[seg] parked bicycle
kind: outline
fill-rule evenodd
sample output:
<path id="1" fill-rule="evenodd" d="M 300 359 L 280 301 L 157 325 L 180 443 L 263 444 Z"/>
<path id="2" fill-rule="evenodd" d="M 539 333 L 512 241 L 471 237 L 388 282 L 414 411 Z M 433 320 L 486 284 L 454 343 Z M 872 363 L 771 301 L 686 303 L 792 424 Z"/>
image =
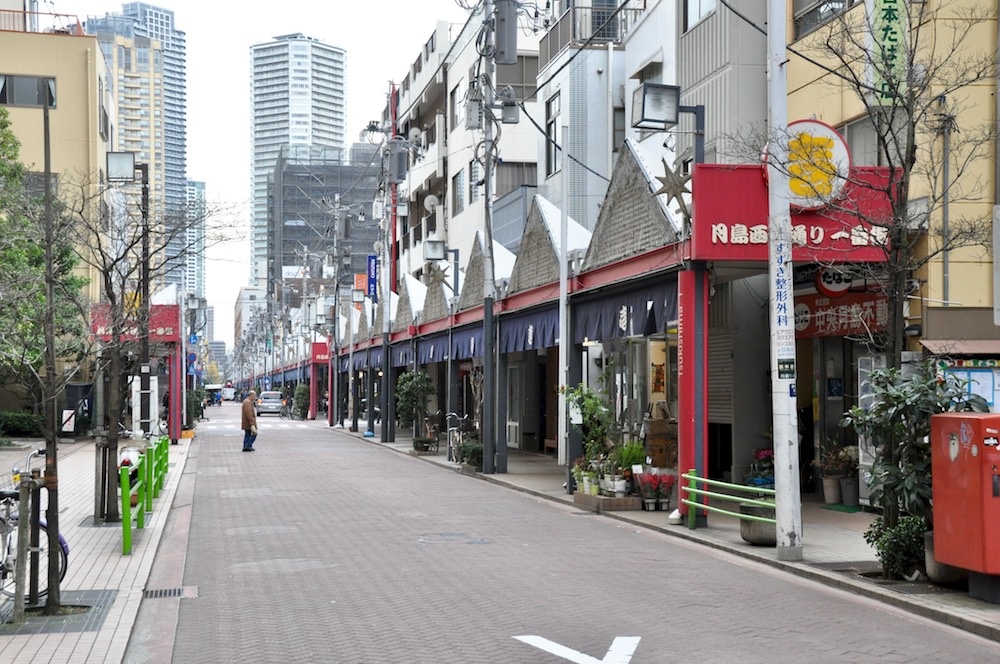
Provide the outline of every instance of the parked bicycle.
<path id="1" fill-rule="evenodd" d="M 457 463 L 461 460 L 460 449 L 462 444 L 471 430 L 470 416 L 468 414 L 461 416 L 454 412 L 449 412 L 446 416 L 447 429 L 448 433 L 448 460 Z"/>
<path id="2" fill-rule="evenodd" d="M 29 453 L 23 469 L 18 467 L 12 468 L 11 474 L 12 488 L 0 489 L 0 547 L 2 547 L 2 562 L 0 562 L 0 593 L 12 598 L 15 593 L 15 582 L 17 567 L 22 563 L 18 558 L 19 486 L 23 475 L 30 475 L 32 462 L 37 457 L 45 455 L 45 448 L 40 448 Z M 47 526 L 44 520 L 39 521 L 38 566 L 38 597 L 43 597 L 48 593 L 48 568 L 49 562 Z M 61 533 L 59 537 L 60 549 L 58 556 L 59 580 L 64 579 L 68 566 L 69 545 Z"/>

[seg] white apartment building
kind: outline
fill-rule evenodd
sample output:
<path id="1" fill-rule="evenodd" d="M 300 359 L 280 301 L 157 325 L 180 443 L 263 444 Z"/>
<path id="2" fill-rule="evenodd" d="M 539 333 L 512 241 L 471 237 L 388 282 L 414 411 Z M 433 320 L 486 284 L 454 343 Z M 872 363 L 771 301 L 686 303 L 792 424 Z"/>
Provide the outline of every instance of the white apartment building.
<path id="1" fill-rule="evenodd" d="M 345 50 L 327 45 L 300 33 L 278 36 L 272 41 L 251 46 L 252 162 L 251 282 L 254 286 L 267 275 L 268 239 L 268 182 L 283 147 L 287 145 L 286 154 L 296 154 L 305 159 L 313 155 L 320 155 L 332 148 L 343 150 L 345 145 Z"/>

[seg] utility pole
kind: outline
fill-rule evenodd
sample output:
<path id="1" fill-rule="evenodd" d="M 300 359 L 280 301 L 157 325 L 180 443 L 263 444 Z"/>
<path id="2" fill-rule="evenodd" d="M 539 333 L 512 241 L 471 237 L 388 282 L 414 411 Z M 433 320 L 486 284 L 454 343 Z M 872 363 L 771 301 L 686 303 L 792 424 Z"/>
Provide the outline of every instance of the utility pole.
<path id="1" fill-rule="evenodd" d="M 495 45 L 495 17 L 493 0 L 484 0 L 484 30 L 488 32 L 486 42 L 489 46 L 486 53 L 480 87 L 483 91 L 484 117 L 484 224 L 483 257 L 484 279 L 483 326 L 483 416 L 482 420 L 483 462 L 483 472 L 488 475 L 497 472 L 497 447 L 495 418 L 496 410 L 496 367 L 494 355 L 494 312 L 495 284 L 492 243 L 493 149 L 492 108 L 494 100 L 492 82 L 494 71 Z M 506 455 L 504 450 L 501 472 L 506 472 Z"/>
<path id="2" fill-rule="evenodd" d="M 783 171 L 788 158 L 786 55 L 786 0 L 768 0 L 768 96 L 770 140 L 767 163 L 769 216 L 770 338 L 771 383 L 776 502 L 777 553 L 779 560 L 794 561 L 802 560 L 802 529 L 795 385 L 795 363 L 796 359 L 792 267 L 792 239 L 787 174 Z"/>

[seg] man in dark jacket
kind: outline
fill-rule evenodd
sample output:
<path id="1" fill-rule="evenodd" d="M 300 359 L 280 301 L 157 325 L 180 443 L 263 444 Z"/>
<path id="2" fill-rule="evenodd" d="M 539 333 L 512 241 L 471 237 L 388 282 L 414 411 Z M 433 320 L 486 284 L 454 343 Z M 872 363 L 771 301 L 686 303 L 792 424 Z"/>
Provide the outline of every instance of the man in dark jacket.
<path id="1" fill-rule="evenodd" d="M 254 451 L 253 445 L 257 436 L 257 425 L 255 408 L 256 392 L 251 389 L 242 403 L 242 408 L 241 427 L 245 433 L 243 444 L 243 452 Z"/>

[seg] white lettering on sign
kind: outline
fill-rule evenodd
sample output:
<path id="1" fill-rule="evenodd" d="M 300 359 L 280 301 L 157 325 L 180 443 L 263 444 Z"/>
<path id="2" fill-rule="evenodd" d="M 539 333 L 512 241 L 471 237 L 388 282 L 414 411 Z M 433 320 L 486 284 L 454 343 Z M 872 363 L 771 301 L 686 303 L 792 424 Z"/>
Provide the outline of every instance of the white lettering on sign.
<path id="1" fill-rule="evenodd" d="M 557 643 L 540 636 L 532 635 L 524 635 L 512 637 L 522 642 L 577 664 L 628 664 L 631 660 L 637 647 L 641 637 L 616 637 L 606 655 L 600 660 Z"/>
<path id="2" fill-rule="evenodd" d="M 859 225 L 832 232 L 828 236 L 824 226 L 799 224 L 792 227 L 791 239 L 794 245 L 818 247 L 825 246 L 832 247 L 835 242 L 843 240 L 856 247 L 884 247 L 888 239 L 888 229 L 883 227 L 866 227 Z M 740 223 L 719 222 L 711 225 L 711 242 L 715 245 L 762 245 L 768 243 L 768 229 L 766 225 L 747 226 Z"/>

